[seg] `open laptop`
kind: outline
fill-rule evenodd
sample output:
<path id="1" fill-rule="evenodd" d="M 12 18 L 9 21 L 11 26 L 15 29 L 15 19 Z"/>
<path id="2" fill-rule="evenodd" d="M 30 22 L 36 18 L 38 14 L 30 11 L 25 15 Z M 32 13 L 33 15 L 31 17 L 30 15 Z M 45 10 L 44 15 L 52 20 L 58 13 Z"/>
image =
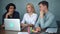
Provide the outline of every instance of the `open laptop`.
<path id="1" fill-rule="evenodd" d="M 20 24 L 20 19 L 4 19 L 5 29 L 6 30 L 18 31 L 21 31 Z"/>

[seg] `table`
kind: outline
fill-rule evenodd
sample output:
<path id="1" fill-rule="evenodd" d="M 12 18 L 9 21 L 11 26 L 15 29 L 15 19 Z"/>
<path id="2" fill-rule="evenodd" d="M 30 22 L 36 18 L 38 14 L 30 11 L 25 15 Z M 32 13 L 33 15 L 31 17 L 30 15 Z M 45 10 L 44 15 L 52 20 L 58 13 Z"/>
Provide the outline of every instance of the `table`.
<path id="1" fill-rule="evenodd" d="M 0 27 L 0 34 L 18 34 L 18 32 L 14 31 L 7 31 Z M 24 30 L 23 32 L 25 32 Z"/>
<path id="2" fill-rule="evenodd" d="M 5 30 L 0 28 L 0 34 L 5 34 Z"/>
<path id="3" fill-rule="evenodd" d="M 25 34 L 23 33 L 27 34 L 27 32 L 23 32 L 11 31 L 7 31 L 3 29 L 1 29 L 0 32 L 0 34 L 16 34 L 20 33 Z"/>

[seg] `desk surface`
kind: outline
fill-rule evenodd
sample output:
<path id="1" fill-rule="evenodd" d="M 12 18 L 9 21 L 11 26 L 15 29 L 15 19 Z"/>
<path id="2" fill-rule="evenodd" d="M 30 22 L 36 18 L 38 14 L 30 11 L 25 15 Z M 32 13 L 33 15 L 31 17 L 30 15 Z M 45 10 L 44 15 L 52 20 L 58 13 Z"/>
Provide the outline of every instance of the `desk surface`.
<path id="1" fill-rule="evenodd" d="M 18 34 L 18 32 L 14 31 L 8 31 L 4 30 L 0 25 L 0 34 Z M 21 32 L 25 32 L 27 31 L 23 31 Z"/>
<path id="2" fill-rule="evenodd" d="M 3 29 L 1 29 L 0 32 L 0 34 L 5 34 L 5 30 Z"/>
<path id="3" fill-rule="evenodd" d="M 21 33 L 24 34 L 22 33 L 29 34 L 26 32 L 20 32 L 10 31 L 6 31 L 3 29 L 1 29 L 0 32 L 0 34 L 16 34 Z"/>
<path id="4" fill-rule="evenodd" d="M 18 32 L 10 31 L 6 31 L 2 28 L 0 26 L 0 34 L 18 34 Z M 27 31 L 22 31 L 25 32 Z"/>
<path id="5" fill-rule="evenodd" d="M 18 34 L 18 32 L 14 31 L 7 31 L 0 27 L 0 34 Z"/>

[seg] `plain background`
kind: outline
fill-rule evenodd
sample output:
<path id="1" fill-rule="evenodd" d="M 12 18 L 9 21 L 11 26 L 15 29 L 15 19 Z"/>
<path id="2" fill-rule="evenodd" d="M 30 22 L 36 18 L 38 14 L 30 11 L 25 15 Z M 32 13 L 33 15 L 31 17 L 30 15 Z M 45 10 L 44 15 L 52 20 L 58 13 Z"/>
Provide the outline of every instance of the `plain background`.
<path id="1" fill-rule="evenodd" d="M 16 6 L 16 12 L 17 10 L 20 14 L 20 17 L 22 21 L 23 16 L 26 12 L 26 4 L 28 3 L 32 3 L 34 6 L 37 14 L 39 15 L 39 8 L 38 3 L 43 0 L 0 0 L 0 25 L 2 22 L 2 15 L 6 12 L 5 8 L 7 4 L 12 3 L 14 3 Z M 51 12 L 57 17 L 55 19 L 59 21 L 60 21 L 60 0 L 45 0 L 49 2 L 49 8 L 50 12 Z"/>

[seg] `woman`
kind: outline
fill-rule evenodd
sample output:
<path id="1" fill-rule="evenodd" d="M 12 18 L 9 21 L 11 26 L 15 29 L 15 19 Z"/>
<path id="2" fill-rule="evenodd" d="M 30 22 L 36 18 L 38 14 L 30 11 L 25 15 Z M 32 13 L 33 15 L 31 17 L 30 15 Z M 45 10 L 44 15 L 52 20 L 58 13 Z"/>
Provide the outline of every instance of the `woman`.
<path id="1" fill-rule="evenodd" d="M 4 18 L 8 18 L 6 19 L 12 18 L 17 19 L 15 18 L 20 19 L 19 13 L 16 11 L 15 12 L 16 7 L 15 4 L 11 3 L 9 3 L 6 7 L 7 12 L 3 15 L 2 22 L 2 27 L 4 27 Z"/>
<path id="2" fill-rule="evenodd" d="M 26 7 L 27 13 L 25 13 L 23 19 L 21 23 L 22 23 L 22 27 L 30 26 L 34 26 L 35 23 L 37 18 L 37 13 L 36 15 L 35 10 L 33 5 L 34 4 L 28 3 Z M 25 25 L 25 23 L 26 23 L 26 24 Z"/>

